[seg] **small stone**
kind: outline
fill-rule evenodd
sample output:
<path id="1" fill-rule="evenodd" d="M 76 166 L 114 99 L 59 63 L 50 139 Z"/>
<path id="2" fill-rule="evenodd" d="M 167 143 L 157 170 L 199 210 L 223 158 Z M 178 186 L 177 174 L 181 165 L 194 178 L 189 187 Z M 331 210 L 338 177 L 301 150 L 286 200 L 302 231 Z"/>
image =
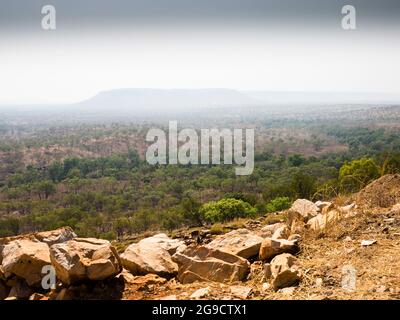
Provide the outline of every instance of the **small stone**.
<path id="1" fill-rule="evenodd" d="M 387 287 L 384 285 L 380 285 L 382 286 L 379 286 L 375 288 L 375 292 L 379 293 L 383 293 L 387 291 L 389 291 Z"/>
<path id="2" fill-rule="evenodd" d="M 169 295 L 167 296 L 162 297 L 158 300 L 178 300 L 176 295 Z"/>
<path id="3" fill-rule="evenodd" d="M 29 298 L 29 300 L 48 300 L 48 298 L 42 294 L 38 293 L 33 293 Z"/>
<path id="4" fill-rule="evenodd" d="M 268 291 L 271 287 L 272 286 L 268 283 L 263 283 L 262 288 L 263 291 Z"/>
<path id="5" fill-rule="evenodd" d="M 315 282 L 316 287 L 322 287 L 323 283 L 323 279 L 321 278 L 317 278 Z"/>
<path id="6" fill-rule="evenodd" d="M 361 246 L 370 246 L 378 242 L 376 241 L 378 240 L 362 240 L 361 242 Z"/>
<path id="7" fill-rule="evenodd" d="M 209 295 L 210 287 L 206 287 L 197 290 L 189 297 L 192 299 L 200 299 L 205 297 Z"/>
<path id="8" fill-rule="evenodd" d="M 279 290 L 278 292 L 279 292 L 286 295 L 293 295 L 294 292 L 296 288 L 294 287 L 288 287 L 280 289 Z"/>
<path id="9" fill-rule="evenodd" d="M 236 297 L 242 299 L 247 299 L 249 296 L 252 290 L 252 288 L 251 287 L 243 286 L 232 286 L 230 289 L 231 293 Z"/>

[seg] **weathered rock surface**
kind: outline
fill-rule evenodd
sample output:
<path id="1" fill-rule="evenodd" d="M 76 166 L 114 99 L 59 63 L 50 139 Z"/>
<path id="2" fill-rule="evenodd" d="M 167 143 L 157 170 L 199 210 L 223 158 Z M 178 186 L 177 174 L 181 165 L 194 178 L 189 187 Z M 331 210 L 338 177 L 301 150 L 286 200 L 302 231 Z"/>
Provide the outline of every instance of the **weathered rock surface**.
<path id="1" fill-rule="evenodd" d="M 285 225 L 283 226 L 282 226 L 277 229 L 276 229 L 271 238 L 274 239 L 287 239 L 289 237 L 290 233 L 290 232 L 289 228 Z"/>
<path id="2" fill-rule="evenodd" d="M 43 242 L 49 245 L 49 246 L 56 243 L 61 243 L 67 241 L 76 237 L 76 235 L 70 227 L 63 227 L 58 229 L 50 231 L 41 232 L 19 235 L 14 237 L 10 237 L 0 238 L 0 265 L 2 262 L 3 255 L 2 253 L 4 246 L 9 243 L 16 240 L 29 240 L 35 242 Z"/>
<path id="3" fill-rule="evenodd" d="M 61 243 L 65 242 L 77 237 L 77 236 L 70 227 L 65 227 L 54 230 L 42 232 L 35 233 L 34 236 L 38 241 L 43 242 L 49 245 L 50 246 L 54 244 Z"/>
<path id="4" fill-rule="evenodd" d="M 293 255 L 286 253 L 274 257 L 269 265 L 266 265 L 265 276 L 271 279 L 271 283 L 275 291 L 279 290 L 279 289 L 292 286 L 298 284 L 301 278 L 300 269 L 297 264 L 297 259 Z"/>
<path id="5" fill-rule="evenodd" d="M 339 220 L 341 215 L 339 211 L 337 210 L 332 210 L 325 214 L 318 214 L 316 217 L 312 218 L 307 222 L 307 227 L 308 225 L 311 230 L 317 231 L 321 231 L 323 230 L 331 224 L 335 223 L 334 222 Z"/>
<path id="6" fill-rule="evenodd" d="M 23 239 L 15 240 L 8 243 L 3 247 L 3 253 L 2 268 L 6 278 L 14 274 L 26 280 L 27 284 L 31 286 L 40 284 L 42 277 L 42 267 L 50 264 L 49 248 L 47 244 L 41 242 Z"/>
<path id="7" fill-rule="evenodd" d="M 208 244 L 207 243 L 206 247 L 223 251 L 245 258 L 250 258 L 258 255 L 261 244 L 264 239 L 261 237 L 246 229 L 238 229 L 230 232 L 226 234 L 219 236 Z"/>
<path id="8" fill-rule="evenodd" d="M 173 260 L 179 265 L 178 280 L 182 283 L 191 283 L 197 281 L 233 282 L 242 280 L 248 275 L 250 264 L 246 259 L 226 252 L 202 246 L 198 247 L 189 247 L 182 252 L 178 252 L 173 256 Z"/>
<path id="9" fill-rule="evenodd" d="M 266 238 L 261 245 L 259 253 L 259 259 L 262 260 L 267 260 L 273 258 L 273 257 L 282 253 L 291 253 L 295 254 L 299 251 L 298 242 L 299 241 L 291 241 L 283 239 L 278 239 Z"/>
<path id="10" fill-rule="evenodd" d="M 76 238 L 66 242 L 50 246 L 50 258 L 52 263 L 55 268 L 57 276 L 63 283 L 70 284 L 87 280 L 103 280 L 119 273 L 122 269 L 119 257 L 115 249 L 109 241 L 91 238 Z"/>
<path id="11" fill-rule="evenodd" d="M 286 225 L 283 223 L 279 222 L 277 223 L 276 223 L 264 226 L 260 231 L 260 236 L 264 238 L 267 238 L 272 237 L 272 236 L 276 230 L 280 228 L 280 227 L 284 227 Z"/>
<path id="12" fill-rule="evenodd" d="M 210 292 L 210 287 L 204 287 L 206 288 L 201 288 L 192 293 L 190 297 L 192 299 L 199 299 L 204 298 L 208 296 Z"/>
<path id="13" fill-rule="evenodd" d="M 177 239 L 173 239 L 169 238 L 166 234 L 162 233 L 155 235 L 151 237 L 146 238 L 140 241 L 139 243 L 143 245 L 150 246 L 152 245 L 164 248 L 166 250 L 171 254 L 174 254 L 179 247 L 185 244 L 184 243 L 183 241 Z"/>
<path id="14" fill-rule="evenodd" d="M 292 205 L 288 212 L 288 225 L 291 226 L 292 222 L 296 220 L 298 220 L 306 222 L 311 218 L 316 216 L 320 210 L 317 205 L 310 201 L 305 199 L 297 199 Z"/>
<path id="15" fill-rule="evenodd" d="M 182 241 L 171 239 L 164 234 L 160 234 L 155 236 L 144 239 L 135 244 L 131 244 L 120 257 L 123 266 L 135 275 L 144 275 L 150 273 L 168 277 L 172 276 L 178 272 L 178 266 L 172 259 L 171 255 L 175 253 L 179 247 L 185 246 Z"/>

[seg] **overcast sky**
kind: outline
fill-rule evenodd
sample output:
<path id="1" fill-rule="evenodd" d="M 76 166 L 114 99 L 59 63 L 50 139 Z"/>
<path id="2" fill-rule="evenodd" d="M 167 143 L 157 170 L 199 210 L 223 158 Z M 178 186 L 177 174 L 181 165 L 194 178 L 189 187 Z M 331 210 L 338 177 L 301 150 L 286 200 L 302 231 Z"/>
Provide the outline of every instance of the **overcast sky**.
<path id="1" fill-rule="evenodd" d="M 211 0 L 194 1 L 185 0 L 131 1 L 77 0 L 43 1 L 0 0 L 0 104 L 29 103 L 68 103 L 85 99 L 103 90 L 132 87 L 169 88 L 227 88 L 247 90 L 390 92 L 400 94 L 399 82 L 400 66 L 400 1 L 394 0 L 373 1 L 291 0 Z M 53 4 L 57 11 L 57 31 L 45 31 L 41 29 L 41 7 L 46 4 Z M 346 4 L 353 4 L 357 11 L 357 30 L 346 31 L 341 28 L 341 7 Z"/>

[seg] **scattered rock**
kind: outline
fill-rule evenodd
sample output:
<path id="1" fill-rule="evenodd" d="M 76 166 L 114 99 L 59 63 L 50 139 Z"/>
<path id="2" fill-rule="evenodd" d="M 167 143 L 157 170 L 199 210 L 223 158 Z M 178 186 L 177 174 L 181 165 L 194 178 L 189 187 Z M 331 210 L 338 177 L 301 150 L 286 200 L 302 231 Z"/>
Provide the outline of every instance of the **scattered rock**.
<path id="1" fill-rule="evenodd" d="M 192 299 L 200 299 L 205 297 L 209 295 L 210 289 L 210 287 L 204 287 L 206 288 L 201 288 L 195 291 L 190 297 Z"/>
<path id="2" fill-rule="evenodd" d="M 260 236 L 264 238 L 271 237 L 278 228 L 285 226 L 285 224 L 280 222 L 279 222 L 277 223 L 276 223 L 264 226 L 260 231 Z"/>
<path id="3" fill-rule="evenodd" d="M 247 259 L 258 255 L 261 244 L 264 239 L 261 237 L 246 229 L 237 229 L 223 235 L 219 236 L 208 244 L 205 246 L 209 248 L 215 249 L 233 254 Z"/>
<path id="4" fill-rule="evenodd" d="M 297 241 L 291 241 L 283 239 L 270 239 L 270 238 L 264 240 L 261 245 L 259 253 L 259 259 L 262 260 L 266 260 L 272 258 L 277 255 L 283 253 L 291 253 L 296 254 L 299 250 L 299 249 Z"/>
<path id="5" fill-rule="evenodd" d="M 134 275 L 156 274 L 161 276 L 170 277 L 174 275 L 178 272 L 178 265 L 173 261 L 171 256 L 180 248 L 184 248 L 184 243 L 178 240 L 169 238 L 164 234 L 160 234 L 155 236 L 144 239 L 135 244 L 131 244 L 120 257 L 122 262 L 122 265 Z"/>
<path id="6" fill-rule="evenodd" d="M 321 231 L 325 229 L 328 226 L 332 224 L 340 218 L 340 212 L 336 210 L 332 210 L 325 214 L 319 214 L 308 221 L 307 224 L 311 230 L 317 231 Z"/>
<path id="7" fill-rule="evenodd" d="M 315 282 L 315 286 L 318 287 L 322 287 L 323 285 L 323 279 L 321 278 L 317 278 Z"/>
<path id="8" fill-rule="evenodd" d="M 391 214 L 395 214 L 396 215 L 400 214 L 400 203 L 396 203 L 398 204 L 393 205 L 390 211 Z"/>
<path id="9" fill-rule="evenodd" d="M 319 208 L 312 202 L 308 200 L 304 199 L 297 199 L 292 205 L 288 212 L 288 225 L 291 226 L 293 221 L 298 220 L 306 222 L 311 218 L 317 215 L 319 211 Z"/>
<path id="10" fill-rule="evenodd" d="M 274 239 L 287 239 L 289 237 L 290 233 L 290 232 L 289 228 L 285 225 L 283 226 L 282 226 L 277 229 L 276 229 L 271 238 Z"/>
<path id="11" fill-rule="evenodd" d="M 47 244 L 41 242 L 24 239 L 19 239 L 7 243 L 3 248 L 3 256 L 2 267 L 7 278 L 13 274 L 25 279 L 30 286 L 40 285 L 42 278 L 42 268 L 46 265 L 50 265 L 50 261 L 49 248 Z"/>
<path id="12" fill-rule="evenodd" d="M 370 246 L 377 243 L 377 240 L 362 240 L 361 242 L 361 246 Z"/>
<path id="13" fill-rule="evenodd" d="M 229 253 L 203 246 L 198 247 L 189 247 L 182 252 L 176 252 L 172 259 L 179 265 L 178 280 L 182 283 L 191 283 L 197 281 L 204 281 L 227 282 L 239 281 L 245 279 L 249 271 L 250 264 L 246 259 Z"/>
<path id="14" fill-rule="evenodd" d="M 247 286 L 235 285 L 237 286 L 231 286 L 230 289 L 232 295 L 237 298 L 242 299 L 247 299 L 250 295 L 252 291 L 252 288 Z"/>
<path id="15" fill-rule="evenodd" d="M 270 266 L 271 270 L 272 278 L 272 285 L 275 291 L 283 288 L 292 286 L 298 284 L 301 278 L 300 273 L 299 267 L 300 266 L 296 265 L 297 260 L 292 254 L 285 253 L 275 257 L 271 262 Z"/>
<path id="16" fill-rule="evenodd" d="M 378 293 L 383 293 L 389 291 L 389 288 L 388 287 L 384 285 L 381 285 L 377 287 L 373 290 Z"/>
<path id="17" fill-rule="evenodd" d="M 177 296 L 175 295 L 167 295 L 169 296 L 165 296 L 159 299 L 160 300 L 178 300 Z"/>
<path id="18" fill-rule="evenodd" d="M 268 283 L 263 283 L 262 288 L 263 291 L 266 292 L 264 291 L 269 291 L 271 289 L 271 285 Z"/>
<path id="19" fill-rule="evenodd" d="M 315 204 L 318 208 L 321 213 L 325 213 L 329 211 L 334 208 L 334 204 L 331 202 L 327 202 L 317 201 Z"/>
<path id="20" fill-rule="evenodd" d="M 290 241 L 296 242 L 300 242 L 302 239 L 301 235 L 297 234 L 293 234 L 289 236 L 288 239 Z"/>
<path id="21" fill-rule="evenodd" d="M 119 273 L 122 269 L 119 257 L 115 249 L 109 241 L 91 238 L 76 238 L 66 242 L 52 245 L 50 248 L 50 259 L 56 271 L 57 276 L 64 284 L 70 284 L 86 280 L 104 280 Z"/>
<path id="22" fill-rule="evenodd" d="M 293 295 L 295 291 L 296 287 L 288 287 L 280 289 L 279 288 L 278 292 L 283 294 L 286 295 Z"/>
<path id="23" fill-rule="evenodd" d="M 42 294 L 38 293 L 33 293 L 29 298 L 29 300 L 48 300 L 48 298 Z"/>

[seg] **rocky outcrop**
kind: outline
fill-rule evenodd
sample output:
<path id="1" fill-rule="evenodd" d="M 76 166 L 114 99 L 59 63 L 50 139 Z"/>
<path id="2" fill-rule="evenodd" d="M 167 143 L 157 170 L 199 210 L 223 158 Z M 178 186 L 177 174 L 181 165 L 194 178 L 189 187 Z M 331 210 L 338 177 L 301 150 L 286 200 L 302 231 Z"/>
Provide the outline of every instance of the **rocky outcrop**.
<path id="1" fill-rule="evenodd" d="M 50 246 L 50 256 L 51 262 L 55 269 L 58 278 L 65 284 L 70 284 L 87 280 L 103 280 L 119 273 L 122 269 L 119 257 L 115 249 L 109 241 L 91 238 L 76 238 L 66 242 Z"/>
<path id="2" fill-rule="evenodd" d="M 246 259 L 226 252 L 202 246 L 198 247 L 189 247 L 182 252 L 178 252 L 173 256 L 173 260 L 179 265 L 178 280 L 182 283 L 191 283 L 197 281 L 233 282 L 242 280 L 248 275 L 250 264 Z"/>
<path id="3" fill-rule="evenodd" d="M 292 205 L 288 212 L 288 225 L 291 226 L 293 222 L 297 220 L 301 221 L 306 222 L 311 218 L 316 216 L 320 210 L 317 205 L 310 201 L 305 199 L 297 199 Z"/>
<path id="4" fill-rule="evenodd" d="M 3 253 L 2 268 L 6 278 L 10 277 L 11 275 L 15 275 L 26 280 L 27 284 L 31 286 L 37 285 L 41 283 L 43 266 L 50 264 L 49 248 L 47 244 L 41 242 L 29 240 L 21 238 L 21 239 L 8 242 L 3 248 Z"/>
<path id="5" fill-rule="evenodd" d="M 18 240 L 29 240 L 33 242 L 41 242 L 45 243 L 49 246 L 56 243 L 61 243 L 72 239 L 76 237 L 76 235 L 70 227 L 61 227 L 63 228 L 56 229 L 51 231 L 39 232 L 27 234 L 11 237 L 0 238 L 0 264 L 2 263 L 3 255 L 2 253 L 4 246 L 11 242 Z"/>
<path id="6" fill-rule="evenodd" d="M 261 237 L 246 229 L 238 229 L 230 232 L 226 234 L 219 236 L 210 243 L 206 245 L 206 247 L 219 250 L 233 254 L 247 259 L 258 255 L 261 244 L 264 239 Z"/>
<path id="7" fill-rule="evenodd" d="M 300 268 L 297 264 L 297 260 L 292 254 L 285 253 L 275 257 L 270 263 L 265 265 L 265 277 L 270 280 L 273 288 L 276 291 L 282 288 L 289 287 L 298 284 L 301 278 Z"/>
<path id="8" fill-rule="evenodd" d="M 291 241 L 283 239 L 276 239 L 268 238 L 263 241 L 260 248 L 259 255 L 259 259 L 262 260 L 267 260 L 272 258 L 277 255 L 284 253 L 291 253 L 295 254 L 299 251 L 298 242 L 299 241 Z"/>
<path id="9" fill-rule="evenodd" d="M 120 257 L 123 266 L 135 275 L 156 274 L 161 276 L 170 277 L 178 272 L 178 266 L 172 259 L 172 255 L 176 252 L 178 248 L 185 245 L 182 241 L 171 239 L 164 234 L 160 234 L 142 240 L 135 244 L 130 245 Z"/>

